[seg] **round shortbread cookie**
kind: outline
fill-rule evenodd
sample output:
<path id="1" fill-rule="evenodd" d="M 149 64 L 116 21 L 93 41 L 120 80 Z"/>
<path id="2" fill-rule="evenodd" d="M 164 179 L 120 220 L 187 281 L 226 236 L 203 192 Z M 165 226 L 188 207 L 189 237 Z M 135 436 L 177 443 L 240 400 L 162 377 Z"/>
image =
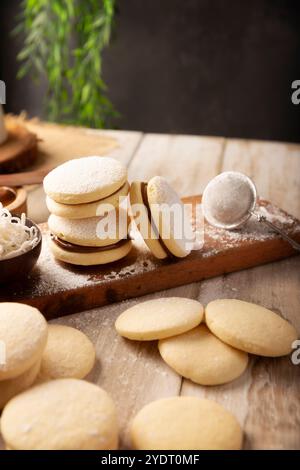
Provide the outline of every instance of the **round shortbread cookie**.
<path id="1" fill-rule="evenodd" d="M 175 257 L 186 257 L 191 251 L 195 238 L 192 228 L 190 218 L 179 196 L 174 189 L 170 186 L 164 177 L 156 176 L 147 183 L 147 194 L 153 220 L 166 247 Z"/>
<path id="2" fill-rule="evenodd" d="M 273 357 L 287 355 L 292 351 L 292 344 L 298 337 L 297 332 L 291 324 L 273 312 L 261 306 L 243 301 L 234 299 L 221 299 L 210 302 L 205 309 L 206 324 L 211 331 L 224 342 L 234 347 L 253 354 Z"/>
<path id="3" fill-rule="evenodd" d="M 126 182 L 120 189 L 110 196 L 103 199 L 92 202 L 81 204 L 65 204 L 59 203 L 55 201 L 48 196 L 46 198 L 46 204 L 49 211 L 53 214 L 57 216 L 62 217 L 69 219 L 83 219 L 97 216 L 99 209 L 100 205 L 110 205 L 114 208 L 117 208 L 127 196 L 129 191 L 130 186 L 128 182 Z"/>
<path id="4" fill-rule="evenodd" d="M 74 379 L 59 379 L 37 385 L 14 398 L 4 408 L 1 419 L 1 433 L 7 446 L 16 450 L 112 450 L 117 448 L 118 442 L 118 429 L 116 411 L 113 401 L 105 391 L 97 386 L 85 381 Z"/>
<path id="5" fill-rule="evenodd" d="M 229 382 L 240 376 L 246 369 L 248 362 L 248 355 L 244 352 L 238 350 L 222 342 L 209 331 L 207 327 L 203 324 L 181 335 L 165 339 L 159 341 L 159 352 L 166 363 L 180 375 L 202 385 L 217 385 Z"/>
<path id="6" fill-rule="evenodd" d="M 40 368 L 41 361 L 40 360 L 32 366 L 28 370 L 24 372 L 19 376 L 12 379 L 4 380 L 0 381 L 0 410 L 14 397 L 30 387 L 35 381 L 38 375 Z"/>
<path id="7" fill-rule="evenodd" d="M 156 258 L 160 259 L 164 259 L 168 256 L 162 245 L 157 237 L 155 237 L 155 233 L 152 226 L 150 222 L 151 218 L 151 216 L 148 212 L 149 209 L 145 206 L 143 199 L 142 190 L 142 185 L 145 183 L 137 182 L 132 182 L 130 190 L 130 201 L 132 213 L 133 217 L 142 236 L 146 244 L 151 252 Z"/>
<path id="8" fill-rule="evenodd" d="M 203 317 L 203 307 L 198 301 L 188 298 L 171 297 L 167 298 L 154 299 L 137 304 L 123 312 L 117 319 L 115 323 L 116 330 L 120 335 L 133 340 L 154 340 L 168 337 L 180 334 L 189 330 L 200 324 Z"/>
<path id="9" fill-rule="evenodd" d="M 51 214 L 48 220 L 48 226 L 51 233 L 52 233 L 61 239 L 76 245 L 83 246 L 91 246 L 100 247 L 112 245 L 127 237 L 129 223 L 128 220 L 128 216 L 125 209 L 121 208 L 118 210 L 112 211 L 103 218 L 96 217 L 74 220 L 76 219 L 66 219 L 62 217 Z"/>
<path id="10" fill-rule="evenodd" d="M 5 348 L 5 363 L 0 365 L 0 380 L 8 380 L 20 376 L 38 361 L 41 357 L 46 344 L 48 327 L 45 319 L 41 313 L 35 308 L 21 303 L 5 302 L 0 303 L 0 339 Z"/>
<path id="11" fill-rule="evenodd" d="M 94 365 L 95 361 L 95 349 L 93 344 L 85 334 L 78 330 L 68 326 L 57 324 L 50 324 L 48 327 L 48 338 L 46 347 L 43 353 L 40 371 L 38 377 L 38 382 L 62 378 L 73 378 L 82 379 L 90 372 Z"/>
<path id="12" fill-rule="evenodd" d="M 182 396 L 161 399 L 147 405 L 138 412 L 131 424 L 131 437 L 134 448 L 140 450 L 239 450 L 242 445 L 243 434 L 240 426 L 235 417 L 219 404 L 213 401 L 194 397 Z"/>
<path id="13" fill-rule="evenodd" d="M 67 263 L 76 265 L 87 266 L 106 264 L 114 262 L 120 260 L 128 255 L 132 248 L 132 244 L 131 240 L 126 241 L 119 246 L 115 248 L 109 248 L 106 250 L 97 251 L 86 253 L 71 251 L 64 250 L 53 241 L 49 239 L 49 243 L 50 249 L 54 257 L 59 260 Z"/>
<path id="14" fill-rule="evenodd" d="M 90 156 L 67 161 L 50 172 L 44 179 L 44 189 L 47 195 L 52 199 L 57 202 L 65 204 L 78 204 L 92 202 L 106 197 L 112 194 L 120 188 L 127 181 L 127 171 L 123 164 L 118 161 L 108 157 Z"/>

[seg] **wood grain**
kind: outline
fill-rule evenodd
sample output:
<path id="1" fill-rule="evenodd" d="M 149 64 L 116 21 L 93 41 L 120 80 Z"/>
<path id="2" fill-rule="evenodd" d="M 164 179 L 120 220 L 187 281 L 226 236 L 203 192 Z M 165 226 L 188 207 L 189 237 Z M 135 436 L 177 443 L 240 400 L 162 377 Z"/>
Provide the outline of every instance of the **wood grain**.
<path id="1" fill-rule="evenodd" d="M 37 143 L 37 137 L 35 133 L 29 131 L 26 126 L 17 119 L 10 116 L 5 117 L 5 124 L 7 132 L 7 139 L 0 147 L 0 173 L 7 173 L 16 172 L 26 168 L 35 162 L 38 156 Z"/>
<path id="2" fill-rule="evenodd" d="M 100 316 L 98 309 L 66 317 L 54 321 L 79 328 L 87 334 L 95 344 L 97 352 L 97 364 L 88 379 L 98 384 L 110 393 L 117 406 L 120 426 L 121 448 L 130 448 L 130 441 L 128 431 L 128 427 L 131 420 L 141 407 L 150 402 L 163 397 L 179 395 L 181 385 L 181 378 L 162 361 L 159 354 L 156 342 L 136 342 L 127 340 L 117 335 L 114 326 L 115 321 L 119 314 L 127 308 L 134 305 L 137 301 L 127 301 L 102 308 Z M 183 295 L 187 297 L 194 298 L 197 294 L 197 285 L 190 285 L 183 288 L 172 289 L 158 294 L 147 296 L 142 300 L 163 296 Z"/>
<path id="3" fill-rule="evenodd" d="M 282 358 L 264 358 L 251 356 L 251 360 L 245 374 L 237 380 L 229 384 L 217 387 L 200 387 L 187 380 L 183 380 L 182 395 L 194 395 L 214 399 L 233 412 L 239 420 L 245 431 L 245 440 L 244 447 L 249 449 L 284 448 L 300 448 L 299 420 L 300 400 L 299 393 L 300 381 L 299 366 L 293 365 L 289 356 Z M 295 295 L 295 289 L 299 289 L 300 279 L 300 260 L 299 256 L 292 259 L 274 263 L 268 265 L 202 282 L 198 298 L 204 305 L 217 298 L 236 298 L 259 304 L 276 312 L 293 323 L 300 333 L 299 302 L 299 295 Z"/>
<path id="4" fill-rule="evenodd" d="M 252 178 L 257 186 L 258 192 L 260 196 L 271 201 L 298 218 L 300 218 L 300 146 L 296 144 L 288 144 L 276 142 L 267 142 L 243 140 L 233 140 L 229 139 L 226 143 L 222 171 L 237 170 L 245 173 Z"/>
<path id="5" fill-rule="evenodd" d="M 234 233 L 212 227 L 200 218 L 195 229 L 200 235 L 204 230 L 204 243 L 202 248 L 194 251 L 186 258 L 161 260 L 156 260 L 145 246 L 138 232 L 133 240 L 133 249 L 125 258 L 115 263 L 102 266 L 80 267 L 58 262 L 49 251 L 47 239 L 49 235 L 47 226 L 42 226 L 43 237 L 42 252 L 37 264 L 27 278 L 0 288 L 0 301 L 18 301 L 37 307 L 48 319 L 84 310 L 182 285 L 227 273 L 237 271 L 297 254 L 289 244 L 274 233 L 265 229 L 254 219 Z M 282 223 L 281 228 L 292 235 L 294 239 L 300 241 L 300 222 L 276 208 L 266 201 L 260 200 L 260 207 L 268 208 L 268 212 L 286 220 L 286 224 Z M 182 200 L 186 203 L 192 204 L 196 211 L 196 206 L 200 204 L 200 197 L 192 196 Z"/>
<path id="6" fill-rule="evenodd" d="M 179 394 L 205 396 L 221 403 L 235 414 L 245 430 L 244 448 L 277 449 L 300 448 L 299 366 L 291 365 L 290 358 L 270 359 L 252 357 L 247 371 L 237 380 L 227 385 L 216 387 L 203 387 L 181 379 L 158 356 L 156 342 L 146 343 L 130 342 L 117 336 L 113 326 L 116 318 L 124 309 L 134 304 L 137 300 L 131 300 L 57 319 L 54 321 L 72 325 L 84 331 L 92 338 L 97 350 L 97 364 L 89 379 L 101 385 L 111 393 L 117 405 L 120 421 L 122 448 L 130 445 L 127 430 L 130 420 L 144 404 L 160 397 Z M 165 175 L 181 194 L 195 194 L 201 192 L 208 181 L 219 172 L 231 169 L 245 172 L 254 179 L 260 193 L 300 219 L 299 193 L 300 189 L 300 146 L 280 143 L 235 140 L 218 138 L 160 135 L 151 135 L 140 137 L 128 159 L 130 179 L 147 179 L 157 174 Z M 145 297 L 141 300 L 159 296 L 176 295 L 199 299 L 204 304 L 216 298 L 238 298 L 258 303 L 272 309 L 291 321 L 300 333 L 300 256 L 280 261 L 165 291 Z"/>
<path id="7" fill-rule="evenodd" d="M 216 400 L 234 413 L 245 430 L 244 448 L 253 449 L 300 449 L 300 407 L 299 388 L 300 382 L 299 366 L 292 365 L 290 357 L 275 359 L 260 358 L 252 356 L 250 364 L 245 373 L 238 380 L 220 387 L 201 387 L 184 379 L 181 394 L 203 396 Z M 237 140 L 226 140 L 221 171 L 231 170 L 244 172 L 253 178 L 260 194 L 279 204 L 295 216 L 300 216 L 300 146 L 291 144 Z M 199 300 L 205 304 L 217 298 L 236 298 L 260 304 L 275 311 L 292 322 L 300 334 L 300 295 L 300 256 L 294 258 L 241 272 L 229 274 L 201 283 Z"/>
<path id="8" fill-rule="evenodd" d="M 208 181 L 220 171 L 222 154 L 225 142 L 223 138 L 216 138 L 176 135 L 148 134 L 144 137 L 133 159 L 129 168 L 129 176 L 131 181 L 147 179 L 157 175 L 166 177 L 169 182 L 179 193 L 182 197 L 202 193 Z"/>

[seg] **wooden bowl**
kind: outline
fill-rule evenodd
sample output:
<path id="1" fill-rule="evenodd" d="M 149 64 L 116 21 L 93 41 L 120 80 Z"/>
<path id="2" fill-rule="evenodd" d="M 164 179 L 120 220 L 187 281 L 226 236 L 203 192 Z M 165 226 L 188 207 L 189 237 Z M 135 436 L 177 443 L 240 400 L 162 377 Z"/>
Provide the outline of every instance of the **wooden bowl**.
<path id="1" fill-rule="evenodd" d="M 38 243 L 30 250 L 18 255 L 8 259 L 0 260 L 0 284 L 4 283 L 13 282 L 21 279 L 26 277 L 30 272 L 36 263 L 39 257 L 41 251 L 42 243 L 42 236 L 41 231 L 37 225 L 29 219 L 26 219 L 26 225 L 29 227 L 36 226 L 38 233 Z"/>
<path id="2" fill-rule="evenodd" d="M 6 209 L 8 209 L 12 214 L 12 212 L 16 215 L 20 215 L 27 212 L 27 194 L 26 190 L 22 187 L 15 188 L 6 186 L 0 186 L 0 201 Z"/>
<path id="3" fill-rule="evenodd" d="M 38 148 L 37 144 L 38 140 L 36 135 L 29 131 L 21 120 L 12 116 L 5 116 L 5 125 L 8 136 L 7 140 L 0 146 L 0 173 L 10 173 L 17 172 L 25 168 L 34 163 L 38 155 Z"/>

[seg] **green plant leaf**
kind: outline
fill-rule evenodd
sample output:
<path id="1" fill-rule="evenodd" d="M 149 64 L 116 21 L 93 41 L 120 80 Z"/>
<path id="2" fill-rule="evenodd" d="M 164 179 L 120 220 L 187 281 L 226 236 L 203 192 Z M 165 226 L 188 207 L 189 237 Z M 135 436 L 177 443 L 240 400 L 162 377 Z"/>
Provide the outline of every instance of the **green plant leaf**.
<path id="1" fill-rule="evenodd" d="M 24 34 L 25 38 L 22 48 L 17 57 L 21 63 L 17 76 L 21 78 L 28 74 L 34 77 L 47 77 L 48 87 L 45 100 L 48 119 L 63 122 L 80 124 L 85 126 L 100 127 L 111 125 L 113 121 L 118 115 L 107 96 L 107 88 L 102 76 L 102 58 L 103 50 L 109 42 L 113 23 L 115 8 L 115 0 L 23 0 L 21 4 L 21 12 L 18 16 L 19 24 L 13 29 L 13 34 Z M 69 46 L 74 43 L 74 47 Z"/>

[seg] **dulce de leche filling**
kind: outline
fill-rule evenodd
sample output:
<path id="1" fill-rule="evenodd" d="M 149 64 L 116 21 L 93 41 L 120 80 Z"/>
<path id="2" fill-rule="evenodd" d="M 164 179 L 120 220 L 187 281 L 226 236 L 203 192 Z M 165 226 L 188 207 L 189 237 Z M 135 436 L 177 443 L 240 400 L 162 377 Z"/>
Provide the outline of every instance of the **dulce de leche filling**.
<path id="1" fill-rule="evenodd" d="M 90 253 L 101 252 L 111 250 L 122 247 L 124 245 L 129 241 L 125 238 L 119 241 L 108 246 L 101 246 L 103 247 L 95 246 L 97 247 L 87 246 L 77 245 L 61 239 L 55 235 L 51 233 L 50 235 L 51 239 L 55 244 L 61 248 L 66 251 L 78 253 Z"/>

